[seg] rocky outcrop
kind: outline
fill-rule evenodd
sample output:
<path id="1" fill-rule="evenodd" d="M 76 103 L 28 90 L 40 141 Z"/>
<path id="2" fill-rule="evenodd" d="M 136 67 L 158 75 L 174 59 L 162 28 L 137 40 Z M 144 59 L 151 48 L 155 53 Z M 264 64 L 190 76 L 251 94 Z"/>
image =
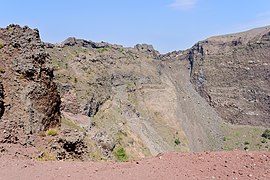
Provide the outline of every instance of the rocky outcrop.
<path id="1" fill-rule="evenodd" d="M 270 27 L 264 27 L 242 33 L 213 37 L 200 42 L 199 42 L 186 52 L 186 59 L 190 61 L 191 81 L 196 89 L 220 115 L 225 121 L 237 124 L 241 124 L 270 126 L 270 41 Z"/>
<path id="2" fill-rule="evenodd" d="M 139 51 L 139 52 L 146 53 L 148 55 L 150 55 L 150 57 L 156 58 L 160 55 L 158 51 L 154 49 L 152 45 L 144 44 L 138 44 L 133 47 Z"/>
<path id="3" fill-rule="evenodd" d="M 0 122 L 1 128 L 5 129 L 7 134 L 8 129 L 18 130 L 21 129 L 27 135 L 38 133 L 52 127 L 58 126 L 60 121 L 60 97 L 57 91 L 57 87 L 53 80 L 53 70 L 51 63 L 50 56 L 45 51 L 43 42 L 40 39 L 38 30 L 33 30 L 25 26 L 22 28 L 17 25 L 11 25 L 6 28 L 0 29 L 0 39 L 3 45 L 0 51 L 1 64 L 0 67 L 1 71 L 0 78 L 0 114 L 2 117 Z M 14 126 L 11 127 L 12 123 Z"/>
<path id="4" fill-rule="evenodd" d="M 103 155 L 107 157 L 111 157 L 111 153 L 112 153 L 117 143 L 112 138 L 111 136 L 110 138 L 106 132 L 98 132 L 93 138 L 96 143 L 96 144 L 101 150 Z"/>
<path id="5" fill-rule="evenodd" d="M 58 160 L 73 159 L 87 160 L 88 159 L 87 155 L 88 151 L 86 142 L 85 141 L 85 135 L 82 133 L 75 133 L 71 131 L 65 130 L 63 131 L 64 135 L 58 138 L 56 146 L 54 146 L 55 144 L 51 145 L 53 151 L 54 150 L 56 149 L 57 154 L 56 157 Z"/>

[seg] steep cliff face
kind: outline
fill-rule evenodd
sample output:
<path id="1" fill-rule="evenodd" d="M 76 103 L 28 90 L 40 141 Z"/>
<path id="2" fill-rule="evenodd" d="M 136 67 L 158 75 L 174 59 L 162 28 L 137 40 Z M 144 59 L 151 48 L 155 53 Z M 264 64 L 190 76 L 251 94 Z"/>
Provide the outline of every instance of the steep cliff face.
<path id="1" fill-rule="evenodd" d="M 1 129 L 4 129 L 4 134 L 1 134 L 2 142 L 11 141 L 19 141 L 24 139 L 24 136 L 17 136 L 12 140 L 11 134 L 16 131 L 23 131 L 25 135 L 35 134 L 41 131 L 47 130 L 48 128 L 58 126 L 60 122 L 60 97 L 57 91 L 57 87 L 53 80 L 53 68 L 52 68 L 49 55 L 45 51 L 43 42 L 41 42 L 39 35 L 38 30 L 33 30 L 27 27 L 22 28 L 17 25 L 11 25 L 6 28 L 0 28 L 0 56 L 1 60 L 0 69 L 0 121 Z"/>
<path id="2" fill-rule="evenodd" d="M 205 98 L 212 107 L 214 107 L 221 117 L 228 122 L 236 124 L 270 126 L 270 27 L 264 27 L 241 33 L 222 36 L 212 37 L 203 41 L 199 42 L 186 52 L 186 59 L 190 60 L 191 81 L 201 96 Z"/>
<path id="3" fill-rule="evenodd" d="M 222 144 L 222 133 L 220 128 L 221 120 L 218 116 L 205 101 L 194 90 L 189 80 L 189 75 L 186 69 L 186 61 L 173 60 L 166 56 L 161 56 L 152 46 L 144 44 L 135 46 L 134 48 L 127 48 L 102 42 L 98 43 L 73 38 L 69 38 L 60 44 L 46 44 L 47 50 L 51 56 L 55 71 L 56 78 L 59 83 L 59 88 L 61 95 L 62 103 L 61 108 L 65 121 L 70 121 L 81 127 L 86 131 L 87 139 L 101 149 L 102 155 L 111 158 L 118 147 L 123 147 L 132 158 L 143 157 L 169 151 L 198 151 L 214 149 L 220 149 Z M 70 123 L 64 123 L 63 127 L 70 127 Z"/>

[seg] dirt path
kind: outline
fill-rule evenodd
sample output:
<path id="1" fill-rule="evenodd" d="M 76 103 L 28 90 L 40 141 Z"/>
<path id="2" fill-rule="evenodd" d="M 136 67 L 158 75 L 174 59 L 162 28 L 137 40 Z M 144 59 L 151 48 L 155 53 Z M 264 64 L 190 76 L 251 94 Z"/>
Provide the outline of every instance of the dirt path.
<path id="1" fill-rule="evenodd" d="M 230 151 L 232 152 L 188 153 L 171 153 L 144 160 L 138 161 L 120 163 L 108 162 L 40 162 L 29 160 L 10 159 L 6 157 L 0 157 L 0 180 L 13 179 L 18 179 L 22 180 L 27 179 L 44 179 L 48 180 L 53 179 L 126 179 L 141 179 L 145 180 L 152 179 L 221 179 L 258 179 L 262 180 L 270 179 L 270 152 L 252 152 Z"/>

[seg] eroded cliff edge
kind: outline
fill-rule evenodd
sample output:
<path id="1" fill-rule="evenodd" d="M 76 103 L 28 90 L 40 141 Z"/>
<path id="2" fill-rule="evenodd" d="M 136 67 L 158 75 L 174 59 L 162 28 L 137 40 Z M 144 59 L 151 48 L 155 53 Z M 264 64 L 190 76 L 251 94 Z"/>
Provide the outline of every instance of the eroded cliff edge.
<path id="1" fill-rule="evenodd" d="M 186 51 L 186 59 L 190 61 L 191 69 L 191 81 L 196 89 L 202 97 L 204 97 L 208 102 L 218 113 L 225 121 L 235 124 L 265 126 L 270 127 L 270 26 L 251 30 L 246 32 L 221 36 L 212 37 L 199 42 L 190 49 Z"/>

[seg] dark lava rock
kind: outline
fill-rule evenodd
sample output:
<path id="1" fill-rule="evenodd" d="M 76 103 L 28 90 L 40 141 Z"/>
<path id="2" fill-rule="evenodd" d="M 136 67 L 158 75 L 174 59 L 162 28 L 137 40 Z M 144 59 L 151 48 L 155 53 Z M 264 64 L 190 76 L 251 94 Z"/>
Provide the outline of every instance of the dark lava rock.
<path id="1" fill-rule="evenodd" d="M 74 133 L 71 131 L 67 132 L 66 131 L 65 135 L 59 138 L 58 143 L 60 146 L 60 148 L 57 154 L 57 158 L 58 160 L 69 159 L 80 159 L 82 160 L 87 159 L 87 155 L 88 151 L 86 142 L 85 141 L 85 136 L 83 133 L 77 132 L 79 133 Z"/>
<path id="2" fill-rule="evenodd" d="M 4 47 L 0 49 L 1 54 L 0 99 L 0 113 L 2 117 L 0 126 L 5 126 L 4 128 L 8 130 L 8 126 L 15 125 L 9 128 L 18 128 L 22 129 L 24 133 L 29 134 L 39 133 L 40 132 L 59 125 L 60 119 L 60 97 L 57 90 L 57 87 L 53 80 L 53 69 L 51 65 L 50 57 L 44 48 L 44 43 L 41 42 L 38 30 L 33 30 L 25 26 L 23 28 L 17 25 L 11 25 L 6 28 L 0 28 L 0 39 L 5 43 Z M 3 98 L 5 105 L 5 110 L 3 107 Z"/>

